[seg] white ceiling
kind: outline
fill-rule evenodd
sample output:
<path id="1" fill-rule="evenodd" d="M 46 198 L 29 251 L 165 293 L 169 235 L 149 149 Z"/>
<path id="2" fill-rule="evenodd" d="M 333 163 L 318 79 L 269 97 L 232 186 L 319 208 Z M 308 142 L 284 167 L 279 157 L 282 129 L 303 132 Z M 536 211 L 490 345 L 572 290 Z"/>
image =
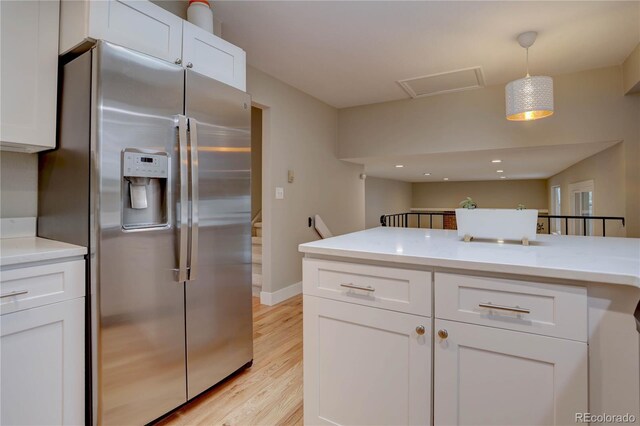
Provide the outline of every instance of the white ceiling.
<path id="1" fill-rule="evenodd" d="M 602 1 L 485 1 L 457 2 L 447 1 L 421 2 L 387 1 L 298 1 L 286 2 L 264 1 L 220 1 L 214 3 L 214 13 L 223 23 L 223 37 L 246 50 L 249 64 L 337 108 L 409 98 L 395 81 L 476 66 L 483 67 L 486 85 L 502 84 L 524 75 L 525 54 L 515 39 L 518 33 L 528 30 L 539 31 L 538 41 L 530 50 L 531 74 L 555 75 L 620 64 L 640 40 L 640 2 Z"/>
<path id="2" fill-rule="evenodd" d="M 584 159 L 614 145 L 620 141 L 602 142 L 505 149 L 429 154 L 400 157 L 368 158 L 361 161 L 349 160 L 365 165 L 365 172 L 368 176 L 386 178 L 411 182 L 442 182 L 446 176 L 451 181 L 475 181 L 496 180 L 503 176 L 510 180 L 533 179 L 546 179 Z M 502 163 L 491 163 L 495 159 L 501 159 Z M 403 168 L 396 168 L 395 164 L 402 164 Z M 504 170 L 497 174 L 496 170 Z M 428 172 L 431 176 L 423 176 Z"/>

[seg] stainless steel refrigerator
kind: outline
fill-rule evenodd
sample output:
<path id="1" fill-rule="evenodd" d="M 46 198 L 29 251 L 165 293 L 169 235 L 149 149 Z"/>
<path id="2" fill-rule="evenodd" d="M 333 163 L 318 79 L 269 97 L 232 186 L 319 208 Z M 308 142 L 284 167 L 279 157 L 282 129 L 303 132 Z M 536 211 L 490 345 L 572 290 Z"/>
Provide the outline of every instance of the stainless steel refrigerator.
<path id="1" fill-rule="evenodd" d="M 64 65 L 62 71 L 57 149 L 40 155 L 38 235 L 90 247 L 87 262 L 87 352 L 91 361 L 87 364 L 88 406 L 92 424 L 145 424 L 174 409 L 252 362 L 250 191 L 250 98 L 246 93 L 179 66 L 105 42 L 98 42 L 93 48 Z"/>

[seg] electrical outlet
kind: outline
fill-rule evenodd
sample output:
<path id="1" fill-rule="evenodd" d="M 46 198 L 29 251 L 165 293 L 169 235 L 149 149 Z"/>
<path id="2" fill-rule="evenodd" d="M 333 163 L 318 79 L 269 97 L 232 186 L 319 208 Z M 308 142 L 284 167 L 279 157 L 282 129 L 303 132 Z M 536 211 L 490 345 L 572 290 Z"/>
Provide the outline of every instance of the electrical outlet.
<path id="1" fill-rule="evenodd" d="M 284 188 L 280 187 L 276 187 L 275 190 L 275 198 L 278 199 L 284 199 Z"/>

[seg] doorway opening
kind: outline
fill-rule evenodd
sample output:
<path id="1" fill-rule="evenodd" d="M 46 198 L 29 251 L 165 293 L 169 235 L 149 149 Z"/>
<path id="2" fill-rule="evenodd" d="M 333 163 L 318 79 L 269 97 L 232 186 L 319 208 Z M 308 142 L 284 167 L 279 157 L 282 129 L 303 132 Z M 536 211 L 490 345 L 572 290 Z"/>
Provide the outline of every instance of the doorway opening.
<path id="1" fill-rule="evenodd" d="M 551 215 L 562 215 L 561 202 L 561 188 L 559 185 L 551 187 Z M 560 218 L 555 218 L 551 220 L 551 233 L 561 235 L 562 233 L 562 224 Z"/>
<path id="2" fill-rule="evenodd" d="M 589 180 L 570 184 L 569 187 L 571 215 L 582 216 L 590 216 L 594 215 L 594 180 Z M 593 221 L 586 221 L 586 225 L 582 220 L 573 220 L 570 228 L 573 235 L 585 235 L 590 236 L 594 235 L 593 225 Z"/>
<path id="3" fill-rule="evenodd" d="M 253 105 L 251 108 L 251 196 L 252 252 L 252 294 L 258 298 L 262 290 L 263 278 L 263 232 L 262 209 L 262 179 L 263 117 L 263 110 Z"/>

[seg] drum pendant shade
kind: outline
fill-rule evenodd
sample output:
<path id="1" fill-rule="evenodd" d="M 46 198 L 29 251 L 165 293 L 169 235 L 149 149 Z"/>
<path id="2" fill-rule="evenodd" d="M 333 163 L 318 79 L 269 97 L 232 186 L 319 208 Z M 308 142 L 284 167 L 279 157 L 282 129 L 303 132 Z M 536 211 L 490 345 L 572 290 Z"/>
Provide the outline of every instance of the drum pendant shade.
<path id="1" fill-rule="evenodd" d="M 505 88 L 506 118 L 511 121 L 527 121 L 540 119 L 552 115 L 554 111 L 553 88 L 553 78 L 546 76 L 529 76 L 528 48 L 535 42 L 538 32 L 530 31 L 521 34 L 517 37 L 520 46 L 526 49 L 526 61 L 527 73 L 525 77 L 508 83 Z"/>
<path id="2" fill-rule="evenodd" d="M 521 121 L 534 120 L 546 117 L 552 115 L 554 110 L 553 91 L 553 78 L 545 76 L 529 76 L 524 78 L 512 81 L 508 83 L 505 90 L 506 106 L 506 119 L 513 121 Z"/>

